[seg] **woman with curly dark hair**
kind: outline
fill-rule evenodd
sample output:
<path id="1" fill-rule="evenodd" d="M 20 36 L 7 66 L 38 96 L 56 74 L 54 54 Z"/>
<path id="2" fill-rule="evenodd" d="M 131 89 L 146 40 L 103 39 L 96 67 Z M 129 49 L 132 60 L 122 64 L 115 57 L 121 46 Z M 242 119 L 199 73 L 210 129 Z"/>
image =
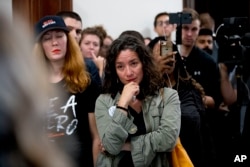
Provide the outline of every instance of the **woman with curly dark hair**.
<path id="1" fill-rule="evenodd" d="M 98 130 L 101 140 L 103 153 L 99 154 L 97 166 L 164 166 L 168 162 L 164 152 L 170 152 L 174 147 L 179 136 L 180 124 L 180 103 L 177 91 L 166 87 L 162 89 L 164 83 L 160 74 L 157 69 L 152 56 L 149 50 L 145 44 L 137 38 L 130 35 L 125 35 L 113 41 L 106 59 L 105 73 L 103 93 L 97 98 L 95 112 Z"/>

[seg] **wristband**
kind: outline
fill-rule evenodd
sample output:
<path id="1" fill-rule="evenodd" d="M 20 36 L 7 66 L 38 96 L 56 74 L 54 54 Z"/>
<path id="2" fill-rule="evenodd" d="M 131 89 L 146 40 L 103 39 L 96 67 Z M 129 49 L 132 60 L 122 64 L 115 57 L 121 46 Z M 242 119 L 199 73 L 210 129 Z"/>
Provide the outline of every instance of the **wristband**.
<path id="1" fill-rule="evenodd" d="M 127 112 L 128 112 L 128 109 L 117 105 L 116 108 L 123 110 Z"/>

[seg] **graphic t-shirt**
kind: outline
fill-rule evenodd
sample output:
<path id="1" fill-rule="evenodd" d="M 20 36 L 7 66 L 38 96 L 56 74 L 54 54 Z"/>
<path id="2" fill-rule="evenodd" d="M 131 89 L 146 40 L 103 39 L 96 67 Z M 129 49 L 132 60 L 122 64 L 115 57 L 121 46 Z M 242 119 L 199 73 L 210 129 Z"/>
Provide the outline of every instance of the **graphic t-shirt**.
<path id="1" fill-rule="evenodd" d="M 80 93 L 73 94 L 67 91 L 65 87 L 64 81 L 60 81 L 60 82 L 52 84 L 54 88 L 60 90 L 56 93 L 54 93 L 50 96 L 49 103 L 49 111 L 47 112 L 46 129 L 49 139 L 57 144 L 64 149 L 68 154 L 74 158 L 79 166 L 93 166 L 92 153 L 92 140 L 89 125 L 88 113 L 94 112 L 95 102 L 100 92 L 96 84 L 92 84 L 88 86 L 86 90 Z"/>

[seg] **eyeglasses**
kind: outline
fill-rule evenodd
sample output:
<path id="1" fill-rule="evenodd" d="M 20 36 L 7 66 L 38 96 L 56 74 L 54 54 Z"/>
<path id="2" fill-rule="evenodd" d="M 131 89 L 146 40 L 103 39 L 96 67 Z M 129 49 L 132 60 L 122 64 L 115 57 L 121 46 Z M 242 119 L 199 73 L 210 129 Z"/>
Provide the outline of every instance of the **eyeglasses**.
<path id="1" fill-rule="evenodd" d="M 170 24 L 169 21 L 158 21 L 157 24 L 157 26 L 163 26 L 163 24 L 167 25 L 168 26 Z"/>

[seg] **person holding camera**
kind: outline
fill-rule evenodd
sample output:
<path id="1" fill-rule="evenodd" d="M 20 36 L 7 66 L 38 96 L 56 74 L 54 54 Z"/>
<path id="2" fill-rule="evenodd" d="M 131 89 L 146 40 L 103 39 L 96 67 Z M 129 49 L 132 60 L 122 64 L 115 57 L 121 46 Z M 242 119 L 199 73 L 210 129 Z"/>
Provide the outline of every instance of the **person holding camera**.
<path id="1" fill-rule="evenodd" d="M 189 74 L 204 88 L 205 94 L 204 101 L 206 108 L 206 112 L 205 112 L 208 123 L 207 133 L 203 134 L 203 138 L 207 140 L 205 146 L 207 146 L 206 151 L 206 155 L 210 161 L 206 163 L 210 166 L 216 166 L 216 149 L 214 141 L 216 136 L 216 124 L 213 123 L 216 118 L 216 113 L 219 106 L 222 100 L 220 89 L 220 74 L 218 65 L 215 61 L 209 54 L 197 47 L 195 45 L 196 40 L 199 33 L 200 27 L 200 23 L 199 16 L 198 12 L 191 8 L 185 8 L 181 11 L 184 13 L 191 13 L 191 24 L 181 24 L 181 43 L 178 47 L 178 53 L 181 56 L 183 65 Z"/>

